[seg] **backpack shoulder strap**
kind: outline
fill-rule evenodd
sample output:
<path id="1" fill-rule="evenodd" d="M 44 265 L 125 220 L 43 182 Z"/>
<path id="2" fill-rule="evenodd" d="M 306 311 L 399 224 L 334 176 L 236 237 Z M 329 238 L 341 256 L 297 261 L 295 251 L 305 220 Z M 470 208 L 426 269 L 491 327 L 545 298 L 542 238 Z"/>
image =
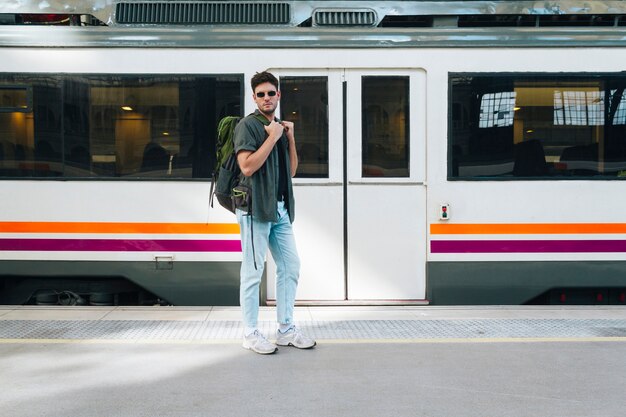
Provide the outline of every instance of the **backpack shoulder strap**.
<path id="1" fill-rule="evenodd" d="M 258 120 L 265 126 L 269 125 L 270 122 L 268 121 L 266 117 L 261 114 L 255 113 L 251 113 L 250 116 L 252 116 L 256 119 Z"/>

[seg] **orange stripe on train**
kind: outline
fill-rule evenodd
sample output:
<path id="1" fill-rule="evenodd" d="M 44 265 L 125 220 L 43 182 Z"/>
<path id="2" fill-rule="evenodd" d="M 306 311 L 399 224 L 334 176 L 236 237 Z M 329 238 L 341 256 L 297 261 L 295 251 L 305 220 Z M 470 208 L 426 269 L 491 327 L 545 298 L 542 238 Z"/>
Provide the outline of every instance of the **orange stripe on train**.
<path id="1" fill-rule="evenodd" d="M 124 233 L 141 234 L 239 234 L 239 228 L 238 224 L 223 223 L 212 223 L 208 224 L 200 223 L 132 223 L 110 222 L 0 222 L 0 233 L 98 233 L 120 234 Z"/>

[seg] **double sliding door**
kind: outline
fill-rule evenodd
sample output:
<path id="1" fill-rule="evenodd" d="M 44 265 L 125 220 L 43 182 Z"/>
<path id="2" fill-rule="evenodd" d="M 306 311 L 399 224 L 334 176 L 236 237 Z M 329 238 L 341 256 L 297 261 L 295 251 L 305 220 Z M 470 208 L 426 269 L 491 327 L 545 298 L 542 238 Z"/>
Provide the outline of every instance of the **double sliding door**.
<path id="1" fill-rule="evenodd" d="M 300 283 L 297 298 L 302 301 L 403 301 L 425 299 L 426 222 L 425 155 L 425 74 L 419 70 L 388 71 L 384 70 L 355 70 L 293 71 L 277 69 L 272 71 L 279 76 L 282 95 L 279 110 L 282 119 L 294 122 L 300 164 L 294 183 L 296 202 L 295 234 L 302 263 Z M 267 299 L 275 298 L 275 265 L 268 259 Z"/>

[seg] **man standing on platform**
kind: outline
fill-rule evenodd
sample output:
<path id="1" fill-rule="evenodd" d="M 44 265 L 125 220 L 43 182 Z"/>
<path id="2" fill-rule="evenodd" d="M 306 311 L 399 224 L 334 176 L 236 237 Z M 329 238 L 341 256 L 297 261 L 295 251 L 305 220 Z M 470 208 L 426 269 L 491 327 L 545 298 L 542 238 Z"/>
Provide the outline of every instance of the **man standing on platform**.
<path id="1" fill-rule="evenodd" d="M 282 346 L 293 346 L 303 349 L 314 347 L 316 343 L 313 339 L 303 334 L 293 323 L 293 313 L 300 268 L 300 262 L 296 247 L 292 226 L 295 214 L 295 206 L 291 179 L 295 174 L 298 166 L 293 123 L 275 118 L 275 113 L 280 97 L 278 78 L 268 72 L 254 74 L 251 80 L 253 98 L 258 108 L 254 113 L 242 119 L 235 129 L 234 142 L 237 161 L 242 172 L 241 184 L 250 188 L 252 197 L 251 209 L 246 212 L 240 209 L 235 210 L 240 227 L 243 257 L 241 272 L 240 300 L 245 328 L 243 347 L 261 354 L 276 353 L 277 347 L 263 336 L 258 329 L 259 291 L 266 253 L 269 247 L 277 267 L 276 288 L 276 301 L 278 325 L 275 344 Z"/>

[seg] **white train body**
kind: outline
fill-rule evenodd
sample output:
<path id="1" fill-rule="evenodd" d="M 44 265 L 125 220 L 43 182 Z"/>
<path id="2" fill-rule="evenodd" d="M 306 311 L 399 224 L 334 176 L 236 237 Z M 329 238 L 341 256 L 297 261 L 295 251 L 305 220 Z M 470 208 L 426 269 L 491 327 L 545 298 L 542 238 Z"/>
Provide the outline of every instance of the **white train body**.
<path id="1" fill-rule="evenodd" d="M 486 303 L 497 304 L 529 302 L 535 297 L 578 297 L 582 302 L 620 302 L 626 283 L 626 210 L 620 168 L 611 176 L 523 176 L 503 174 L 513 170 L 514 159 L 477 168 L 483 175 L 472 176 L 473 165 L 463 163 L 453 171 L 453 125 L 454 77 L 535 77 L 544 87 L 549 79 L 562 86 L 574 79 L 621 76 L 626 67 L 626 49 L 613 40 L 626 35 L 623 27 L 601 28 L 588 37 L 583 30 L 566 33 L 567 40 L 558 40 L 560 32 L 545 30 L 549 40 L 543 43 L 528 30 L 514 27 L 510 48 L 503 33 L 491 46 L 484 31 L 472 47 L 454 39 L 456 29 L 449 29 L 439 47 L 436 37 L 400 31 L 367 34 L 369 44 L 360 44 L 347 29 L 324 33 L 317 39 L 314 27 L 291 29 L 281 45 L 280 30 L 275 28 L 246 43 L 245 36 L 254 30 L 242 28 L 242 44 L 227 46 L 229 40 L 210 42 L 211 33 L 198 34 L 203 40 L 186 43 L 179 38 L 200 29 L 97 28 L 100 37 L 108 29 L 107 40 L 88 41 L 90 34 L 81 27 L 80 40 L 71 40 L 73 28 L 0 26 L 0 82 L 8 75 L 102 76 L 147 76 L 156 77 L 231 76 L 241 81 L 243 115 L 255 110 L 248 81 L 255 72 L 267 69 L 283 79 L 316 79 L 327 85 L 327 140 L 326 173 L 293 179 L 297 206 L 294 226 L 303 267 L 297 298 L 301 303 Z M 236 304 L 240 247 L 235 217 L 221 207 L 208 205 L 210 178 L 137 177 L 0 178 L 0 276 L 7 280 L 5 301 L 43 289 L 80 291 L 84 284 L 92 291 L 106 279 L 127 279 L 172 304 Z M 405 127 L 404 166 L 397 177 L 390 169 L 378 177 L 364 158 L 364 126 L 380 123 L 392 131 L 395 115 L 385 112 L 382 121 L 366 121 L 364 80 L 402 80 L 408 87 L 397 114 Z M 274 299 L 273 262 L 268 258 L 264 298 L 270 302 Z M 280 114 L 285 120 L 314 117 L 302 102 L 302 114 Z M 545 162 L 560 170 L 565 160 L 547 155 Z M 519 104 L 527 87 L 515 85 Z M 284 100 L 295 94 L 282 85 Z M 90 163 L 107 160 L 92 153 Z M 304 157 L 301 168 L 314 170 Z M 223 31 L 234 40 L 238 30 Z M 19 34 L 28 32 L 29 41 L 20 41 Z M 587 122 L 591 128 L 602 129 L 603 124 Z M 573 90 L 597 89 L 577 86 Z"/>

